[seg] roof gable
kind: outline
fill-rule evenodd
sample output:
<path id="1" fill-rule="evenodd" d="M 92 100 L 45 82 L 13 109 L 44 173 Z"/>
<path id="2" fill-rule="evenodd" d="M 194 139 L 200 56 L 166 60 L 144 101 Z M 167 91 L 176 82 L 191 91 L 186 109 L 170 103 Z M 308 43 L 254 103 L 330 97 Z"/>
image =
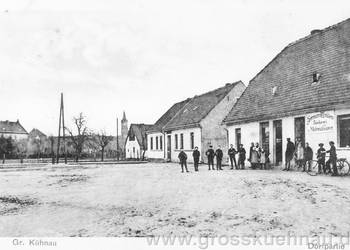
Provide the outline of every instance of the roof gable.
<path id="1" fill-rule="evenodd" d="M 140 124 L 131 124 L 128 133 L 128 138 L 132 138 L 133 137 L 137 140 L 139 144 L 141 149 L 143 149 L 143 147 L 147 147 L 147 140 L 146 131 L 152 127 L 154 125 Z"/>
<path id="2" fill-rule="evenodd" d="M 241 81 L 230 84 L 227 84 L 223 87 L 214 90 L 192 98 L 165 127 L 164 130 L 171 130 L 176 128 L 199 125 L 200 121 L 205 118 L 208 114 L 238 83 L 241 83 Z"/>
<path id="3" fill-rule="evenodd" d="M 263 120 L 309 112 L 315 112 L 333 108 L 339 105 L 350 104 L 349 96 L 350 90 L 350 18 L 338 24 L 324 29 L 290 44 L 285 48 L 264 68 L 253 78 L 243 94 L 224 121 L 225 123 L 230 124 L 254 121 Z M 313 84 L 313 73 L 319 73 L 321 77 L 317 84 Z M 275 94 L 271 93 L 275 87 Z"/>
<path id="4" fill-rule="evenodd" d="M 171 108 L 167 110 L 167 112 L 162 115 L 152 127 L 148 129 L 148 132 L 161 132 L 164 127 L 179 111 L 180 110 L 192 99 L 189 98 L 185 100 L 177 103 L 172 106 Z"/>
<path id="5" fill-rule="evenodd" d="M 23 127 L 18 120 L 16 122 L 12 122 L 7 120 L 5 121 L 0 121 L 0 133 L 15 134 L 28 134 L 26 130 Z"/>

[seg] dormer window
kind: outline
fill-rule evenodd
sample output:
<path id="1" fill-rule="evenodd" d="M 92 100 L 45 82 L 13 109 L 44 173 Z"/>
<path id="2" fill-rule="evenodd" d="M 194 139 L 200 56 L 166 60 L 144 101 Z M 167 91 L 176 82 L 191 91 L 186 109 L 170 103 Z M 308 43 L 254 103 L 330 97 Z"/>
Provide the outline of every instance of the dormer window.
<path id="1" fill-rule="evenodd" d="M 319 83 L 321 76 L 319 73 L 313 73 L 313 84 L 318 83 Z"/>
<path id="2" fill-rule="evenodd" d="M 272 89 L 272 95 L 275 96 L 277 92 L 278 87 L 276 86 L 275 85 Z"/>

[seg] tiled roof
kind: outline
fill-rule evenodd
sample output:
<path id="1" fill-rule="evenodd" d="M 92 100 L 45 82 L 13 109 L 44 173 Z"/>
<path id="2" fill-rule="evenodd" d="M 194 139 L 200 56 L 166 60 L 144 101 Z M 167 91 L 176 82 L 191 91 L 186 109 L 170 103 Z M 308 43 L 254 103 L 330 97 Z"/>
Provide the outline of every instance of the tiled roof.
<path id="1" fill-rule="evenodd" d="M 171 108 L 167 110 L 167 112 L 162 115 L 158 120 L 148 131 L 149 132 L 161 132 L 164 127 L 184 106 L 185 105 L 192 99 L 189 98 L 185 100 L 177 103 L 172 106 Z"/>
<path id="2" fill-rule="evenodd" d="M 26 130 L 23 127 L 18 120 L 16 122 L 6 121 L 0 121 L 0 133 L 13 134 L 28 134 Z"/>
<path id="3" fill-rule="evenodd" d="M 319 30 L 308 36 L 288 45 L 264 68 L 253 78 L 243 94 L 224 121 L 227 124 L 234 124 L 280 118 L 285 116 L 302 114 L 327 110 L 340 106 L 350 108 L 350 18 L 342 22 L 323 30 Z M 313 74 L 320 74 L 320 81 L 317 83 L 313 83 Z M 275 94 L 272 93 L 274 88 Z"/>
<path id="4" fill-rule="evenodd" d="M 210 111 L 235 87 L 238 83 L 242 83 L 241 81 L 230 84 L 227 84 L 223 87 L 214 90 L 198 96 L 193 97 L 171 120 L 165 127 L 164 130 L 167 131 L 180 128 L 191 127 L 199 125 L 200 121 L 207 116 Z"/>
<path id="5" fill-rule="evenodd" d="M 136 137 L 136 138 L 142 150 L 144 146 L 147 147 L 147 140 L 146 131 L 154 125 L 140 124 L 131 124 L 128 133 L 128 137 Z"/>
<path id="6" fill-rule="evenodd" d="M 29 137 L 32 137 L 33 138 L 37 136 L 42 137 L 46 137 L 46 135 L 38 129 L 34 128 L 29 132 Z"/>

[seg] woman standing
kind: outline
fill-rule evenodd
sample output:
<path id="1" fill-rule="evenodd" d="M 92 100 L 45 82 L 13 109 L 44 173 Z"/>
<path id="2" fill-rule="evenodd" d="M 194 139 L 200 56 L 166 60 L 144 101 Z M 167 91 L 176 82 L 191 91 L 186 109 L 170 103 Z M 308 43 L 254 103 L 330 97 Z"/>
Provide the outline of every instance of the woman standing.
<path id="1" fill-rule="evenodd" d="M 256 169 L 258 166 L 260 162 L 260 148 L 258 143 L 257 142 L 253 148 L 252 147 L 251 158 L 251 165 L 253 169 Z"/>

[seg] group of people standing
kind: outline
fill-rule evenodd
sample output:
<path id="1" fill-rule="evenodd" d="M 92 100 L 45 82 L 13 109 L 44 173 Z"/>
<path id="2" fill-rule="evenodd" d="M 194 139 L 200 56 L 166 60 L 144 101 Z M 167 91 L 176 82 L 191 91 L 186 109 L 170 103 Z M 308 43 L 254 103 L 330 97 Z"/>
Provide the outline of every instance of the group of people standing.
<path id="1" fill-rule="evenodd" d="M 240 144 L 238 150 L 235 149 L 231 143 L 228 153 L 230 159 L 231 165 L 231 169 L 243 169 L 245 168 L 246 152 L 242 144 Z M 223 152 L 220 146 L 215 150 L 211 144 L 205 154 L 207 156 L 208 164 L 208 170 L 215 170 L 214 160 L 216 157 L 216 170 L 223 170 L 222 168 Z M 178 157 L 180 161 L 182 172 L 189 172 L 187 166 L 187 154 L 183 150 L 179 153 Z M 194 170 L 198 172 L 198 167 L 200 159 L 200 153 L 197 146 L 192 153 L 194 165 Z M 238 154 L 238 164 L 236 158 L 236 154 Z"/>
<path id="2" fill-rule="evenodd" d="M 264 150 L 264 148 L 260 147 L 259 143 L 254 143 L 252 142 L 251 144 L 249 158 L 248 160 L 251 164 L 252 169 L 266 169 L 268 168 L 269 158 L 269 153 Z"/>
<path id="3" fill-rule="evenodd" d="M 305 143 L 305 147 L 300 139 L 297 140 L 296 145 L 292 142 L 291 142 L 290 138 L 287 138 L 287 146 L 285 154 L 286 162 L 285 166 L 284 171 L 289 171 L 291 166 L 291 162 L 294 158 L 298 168 L 303 168 L 303 171 L 311 172 L 311 163 L 313 159 L 314 154 L 312 149 L 307 142 Z M 337 160 L 337 157 L 335 145 L 333 141 L 329 141 L 330 149 L 326 150 L 323 143 L 320 143 L 316 154 L 318 166 L 318 173 L 328 173 L 332 172 L 332 175 L 337 176 L 338 172 L 336 164 Z M 325 161 L 326 153 L 329 153 L 329 159 L 327 162 Z M 332 171 L 330 165 L 332 164 Z"/>

